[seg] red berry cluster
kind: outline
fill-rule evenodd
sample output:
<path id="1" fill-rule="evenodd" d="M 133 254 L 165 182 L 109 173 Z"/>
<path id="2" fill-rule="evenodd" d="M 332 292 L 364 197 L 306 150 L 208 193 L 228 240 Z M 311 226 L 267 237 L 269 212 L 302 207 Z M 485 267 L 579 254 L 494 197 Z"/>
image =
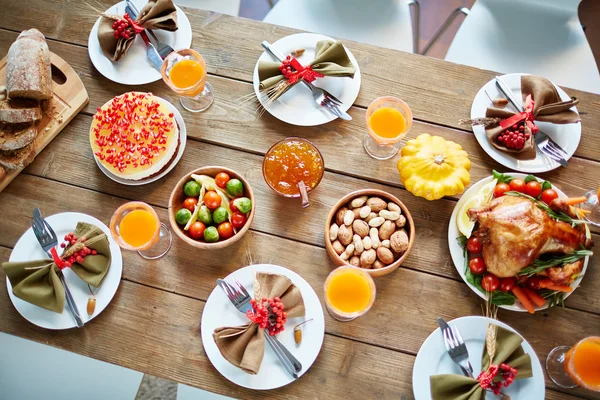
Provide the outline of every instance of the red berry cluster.
<path id="1" fill-rule="evenodd" d="M 519 150 L 523 148 L 525 143 L 530 137 L 530 133 L 525 133 L 525 128 L 524 123 L 520 123 L 519 125 L 515 124 L 510 128 L 506 130 L 498 137 L 498 141 L 506 146 L 506 147 L 514 149 Z"/>
<path id="2" fill-rule="evenodd" d="M 252 310 L 247 311 L 246 316 L 253 322 L 257 324 L 263 329 L 267 329 L 270 335 L 273 336 L 284 330 L 284 326 L 287 320 L 287 313 L 283 311 L 284 309 L 284 305 L 279 297 L 272 298 L 263 298 L 259 301 L 251 299 Z"/>
<path id="3" fill-rule="evenodd" d="M 282 63 L 279 68 L 283 75 L 287 78 L 294 73 L 295 73 L 295 69 L 291 66 L 291 57 L 289 54 L 282 62 Z"/>
<path id="4" fill-rule="evenodd" d="M 73 263 L 78 262 L 76 263 L 83 264 L 84 258 L 88 255 L 96 255 L 97 251 L 89 248 L 84 245 L 80 250 L 67 257 L 64 258 L 64 265 L 67 267 L 71 267 Z M 72 233 L 68 233 L 64 238 L 65 242 L 60 245 L 61 248 L 64 248 L 68 245 L 74 245 L 80 240 L 83 244 L 86 240 L 86 236 L 79 239 Z"/>
<path id="5" fill-rule="evenodd" d="M 480 382 L 480 386 L 484 389 L 490 389 L 496 395 L 500 394 L 502 386 L 507 387 L 513 383 L 518 371 L 517 369 L 513 368 L 506 364 L 501 364 L 500 366 L 496 365 L 491 365 L 488 370 L 481 372 L 477 379 Z M 500 381 L 493 382 L 494 378 L 498 375 L 499 372 L 502 378 Z"/>
<path id="6" fill-rule="evenodd" d="M 121 38 L 128 39 L 132 37 L 132 33 L 129 29 L 130 25 L 127 19 L 130 16 L 126 13 L 122 19 L 115 21 L 112 25 L 114 32 L 114 37 L 117 39 Z"/>

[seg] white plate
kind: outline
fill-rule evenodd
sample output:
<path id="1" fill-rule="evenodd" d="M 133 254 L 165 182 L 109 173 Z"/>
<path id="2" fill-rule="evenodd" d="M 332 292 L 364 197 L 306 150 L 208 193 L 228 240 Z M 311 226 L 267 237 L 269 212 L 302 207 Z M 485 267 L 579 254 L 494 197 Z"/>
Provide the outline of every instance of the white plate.
<path id="1" fill-rule="evenodd" d="M 258 65 L 257 61 L 253 76 L 253 84 L 255 93 L 262 105 L 274 117 L 289 124 L 301 126 L 313 126 L 327 123 L 338 118 L 323 107 L 318 106 L 313 99 L 311 91 L 302 84 L 295 85 L 276 101 L 267 106 L 264 96 L 260 96 L 259 90 Z M 343 105 L 339 108 L 346 112 L 355 101 L 360 90 L 361 76 L 359 65 L 352 53 L 345 47 L 347 53 L 356 70 L 353 80 L 347 77 L 326 77 L 316 79 L 313 84 L 328 91 L 342 101 Z M 300 33 L 281 38 L 272 45 L 281 53 L 288 54 L 297 49 L 302 48 L 306 50 L 304 54 L 296 59 L 302 64 L 307 66 L 315 57 L 317 42 L 323 40 L 336 40 L 323 35 L 311 33 Z M 277 61 L 264 51 L 259 60 L 270 61 Z"/>
<path id="2" fill-rule="evenodd" d="M 438 328 L 427 338 L 419 350 L 415 362 L 413 370 L 413 392 L 416 400 L 431 400 L 430 383 L 430 376 L 440 374 L 457 374 L 462 375 L 460 368 L 450 358 L 446 350 L 440 328 Z M 481 355 L 483 351 L 486 332 L 489 320 L 480 316 L 468 316 L 459 318 L 449 322 L 450 325 L 458 329 L 466 344 L 472 365 L 477 376 L 481 370 Z M 515 380 L 513 384 L 502 390 L 514 400 L 523 400 L 544 399 L 545 390 L 544 375 L 538 358 L 530 344 L 523 338 L 522 348 L 531 358 L 533 376 L 531 378 Z M 514 329 L 502 322 L 497 320 L 493 323 L 518 334 Z"/>
<path id="3" fill-rule="evenodd" d="M 179 147 L 174 159 L 165 170 L 150 178 L 139 180 L 130 180 L 117 176 L 107 169 L 98 159 L 94 154 L 94 158 L 100 170 L 110 179 L 121 184 L 131 186 L 139 186 L 148 184 L 156 181 L 167 175 L 177 164 L 183 155 L 185 149 L 187 136 L 185 123 L 180 113 L 175 106 L 166 100 L 159 97 L 155 96 L 166 104 L 169 109 L 173 114 L 179 128 Z"/>
<path id="4" fill-rule="evenodd" d="M 88 50 L 91 61 L 97 70 L 105 77 L 115 82 L 127 85 L 138 85 L 150 83 L 161 79 L 161 74 L 146 57 L 146 46 L 142 38 L 138 35 L 125 56 L 118 62 L 114 62 L 103 53 L 97 37 L 100 18 L 98 18 L 90 33 L 88 41 Z M 173 32 L 158 29 L 153 31 L 160 41 L 169 45 L 176 50 L 186 48 L 190 48 L 192 40 L 192 32 L 190 23 L 186 15 L 179 7 L 175 6 L 177 10 L 178 30 Z M 104 12 L 110 14 L 123 15 L 125 11 L 125 2 L 121 1 Z M 148 1 L 142 0 L 133 0 L 140 11 Z M 154 39 L 150 37 L 151 42 L 155 43 Z"/>
<path id="5" fill-rule="evenodd" d="M 472 192 L 477 192 L 486 184 L 494 180 L 493 175 L 481 180 L 470 187 L 461 197 L 455 206 L 449 222 L 448 236 L 449 248 L 454 265 L 461 277 L 470 288 L 483 299 L 486 299 L 486 295 L 478 290 L 476 287 L 467 282 L 465 275 L 465 260 L 462 248 L 456 239 L 462 234 L 458 231 L 456 220 L 458 211 Z M 574 290 L 578 287 L 587 269 L 589 261 L 589 257 L 585 257 L 584 265 L 582 271 L 575 281 L 571 285 Z M 507 310 L 525 312 L 527 311 L 517 300 L 514 305 L 504 305 L 499 307 Z M 520 173 L 506 173 L 515 178 L 524 179 L 527 175 Z M 552 188 L 558 193 L 560 199 L 568 197 L 559 189 L 552 184 Z M 545 305 L 541 307 L 535 307 L 535 311 L 547 309 L 550 301 L 547 301 Z M 574 292 L 569 292 L 564 295 L 565 299 Z M 538 178 L 539 182 L 543 180 Z"/>
<path id="6" fill-rule="evenodd" d="M 86 311 L 87 302 L 90 294 L 87 284 L 82 280 L 69 268 L 64 269 L 63 273 L 79 311 L 82 320 L 87 323 L 101 313 L 107 306 L 115 294 L 120 283 L 122 272 L 122 255 L 119 247 L 112 237 L 109 228 L 99 220 L 86 214 L 67 212 L 53 215 L 45 218 L 55 232 L 60 242 L 66 234 L 74 231 L 78 222 L 86 222 L 101 228 L 107 236 L 110 244 L 111 256 L 111 266 L 100 287 L 95 292 L 96 300 L 96 307 L 93 315 L 89 316 Z M 64 311 L 60 314 L 37 306 L 16 297 L 12 292 L 12 287 L 7 276 L 6 282 L 10 299 L 17 310 L 26 320 L 42 328 L 58 330 L 77 327 L 65 301 Z M 48 257 L 39 244 L 31 228 L 29 228 L 21 237 L 16 244 L 10 256 L 10 262 L 44 259 Z"/>
<path id="7" fill-rule="evenodd" d="M 219 287 L 215 287 L 208 299 L 204 308 L 201 321 L 201 337 L 206 354 L 216 369 L 226 378 L 237 385 L 252 389 L 265 390 L 277 388 L 295 381 L 285 369 L 269 345 L 265 341 L 265 355 L 258 373 L 253 375 L 247 373 L 229 363 L 220 353 L 213 338 L 213 333 L 216 328 L 227 326 L 239 326 L 248 322 L 247 317 L 236 309 Z M 301 363 L 304 369 L 297 375 L 301 376 L 311 367 L 319 353 L 323 342 L 325 325 L 323 311 L 318 297 L 312 288 L 301 276 L 283 267 L 267 264 L 258 264 L 245 267 L 232 273 L 227 277 L 238 280 L 253 297 L 253 285 L 255 272 L 265 272 L 283 275 L 289 278 L 301 291 L 306 310 L 305 318 L 296 318 L 288 319 L 284 330 L 277 337 Z M 305 319 L 313 318 L 313 320 L 303 325 L 303 335 L 301 345 L 296 345 L 293 336 L 293 327 Z"/>
<path id="8" fill-rule="evenodd" d="M 518 160 L 509 153 L 501 151 L 493 146 L 486 138 L 484 126 L 473 126 L 473 132 L 480 145 L 489 156 L 504 166 L 513 170 L 530 173 L 538 173 L 550 171 L 560 166 L 560 164 L 546 156 L 537 149 L 536 158 L 531 160 Z M 567 160 L 575 153 L 581 138 L 581 123 L 557 124 L 535 121 L 537 126 L 564 149 L 568 155 Z M 495 84 L 495 79 L 492 79 L 482 87 L 474 98 L 471 110 L 471 118 L 477 118 L 484 117 L 488 107 L 493 106 L 485 93 L 486 90 L 492 98 L 504 97 Z M 517 99 L 521 101 L 521 76 L 528 75 L 520 73 L 515 73 L 501 76 L 508 86 L 514 93 Z M 567 101 L 572 98 L 559 87 L 555 86 L 563 101 Z M 507 110 L 515 111 L 509 103 Z M 577 113 L 577 107 L 571 108 Z"/>

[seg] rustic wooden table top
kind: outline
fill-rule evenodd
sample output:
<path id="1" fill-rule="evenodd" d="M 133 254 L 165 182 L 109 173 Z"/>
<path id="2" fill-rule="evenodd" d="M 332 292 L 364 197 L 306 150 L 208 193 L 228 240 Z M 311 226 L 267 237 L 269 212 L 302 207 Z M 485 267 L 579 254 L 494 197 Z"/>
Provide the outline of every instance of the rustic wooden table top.
<path id="1" fill-rule="evenodd" d="M 445 198 L 432 203 L 408 193 L 400 184 L 395 159 L 380 163 L 368 157 L 361 146 L 365 130 L 365 110 L 371 100 L 382 95 L 397 95 L 410 105 L 416 119 L 408 138 L 427 132 L 460 143 L 470 155 L 472 183 L 503 168 L 484 153 L 469 130 L 459 126 L 457 120 L 469 116 L 472 99 L 481 86 L 494 76 L 493 72 L 453 64 L 444 61 L 350 42 L 346 43 L 356 57 L 363 73 L 361 92 L 350 112 L 353 122 L 335 121 L 319 127 L 298 127 L 285 124 L 266 113 L 259 118 L 237 106 L 238 98 L 251 92 L 252 70 L 261 52 L 261 40 L 274 41 L 294 31 L 258 22 L 189 9 L 185 10 L 193 27 L 193 45 L 205 58 L 216 97 L 209 111 L 199 114 L 183 112 L 189 137 L 185 154 L 174 170 L 160 181 L 143 187 L 124 186 L 111 181 L 97 168 L 88 142 L 88 131 L 95 109 L 113 97 L 133 89 L 150 91 L 177 104 L 175 95 L 161 82 L 132 88 L 108 81 L 92 66 L 87 49 L 88 34 L 97 18 L 114 0 L 71 2 L 56 0 L 0 1 L 0 55 L 4 55 L 21 30 L 36 27 L 47 36 L 50 49 L 64 59 L 79 73 L 89 93 L 90 103 L 40 155 L 0 195 L 0 261 L 6 261 L 17 240 L 28 227 L 32 210 L 38 205 L 46 215 L 68 211 L 88 213 L 107 223 L 116 207 L 129 200 L 142 200 L 154 206 L 163 220 L 167 220 L 166 208 L 171 189 L 184 173 L 203 165 L 223 165 L 244 173 L 255 191 L 257 212 L 250 232 L 224 254 L 198 251 L 176 239 L 169 254 L 157 262 L 147 262 L 134 253 L 124 252 L 123 281 L 111 305 L 86 328 L 57 331 L 42 330 L 24 320 L 12 306 L 6 290 L 0 290 L 0 330 L 84 355 L 229 396 L 249 399 L 259 393 L 238 387 L 221 376 L 206 357 L 200 338 L 199 322 L 206 299 L 218 279 L 247 264 L 248 254 L 256 261 L 280 264 L 302 275 L 323 299 L 322 283 L 333 267 L 324 249 L 323 228 L 327 212 L 342 195 L 361 188 L 381 188 L 397 196 L 407 205 L 415 220 L 417 235 L 415 246 L 402 267 L 391 275 L 376 279 L 377 301 L 370 312 L 352 323 L 339 323 L 326 314 L 326 333 L 322 351 L 312 368 L 297 382 L 280 389 L 260 393 L 263 398 L 374 398 L 412 399 L 412 367 L 420 345 L 436 327 L 436 317 L 448 319 L 481 314 L 483 301 L 462 282 L 451 261 L 447 241 L 448 223 L 457 198 Z M 542 363 L 553 346 L 573 344 L 578 339 L 600 333 L 600 267 L 597 255 L 591 261 L 581 287 L 567 300 L 565 308 L 555 308 L 531 315 L 500 310 L 499 319 L 513 326 L 533 345 Z M 311 195 L 311 207 L 304 210 L 295 202 L 278 197 L 264 182 L 261 172 L 262 156 L 273 143 L 289 135 L 310 139 L 323 153 L 327 171 L 318 189 Z M 569 93 L 580 98 L 583 138 L 568 167 L 542 175 L 572 196 L 598 185 L 600 167 L 600 96 L 568 89 Z M 563 392 L 546 377 L 547 399 L 600 399 L 600 394 L 578 390 Z"/>

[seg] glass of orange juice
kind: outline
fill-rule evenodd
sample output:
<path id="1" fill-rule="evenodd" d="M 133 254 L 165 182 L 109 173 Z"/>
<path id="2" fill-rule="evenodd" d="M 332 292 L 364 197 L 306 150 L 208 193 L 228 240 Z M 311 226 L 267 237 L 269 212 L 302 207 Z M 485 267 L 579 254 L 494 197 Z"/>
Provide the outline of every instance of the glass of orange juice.
<path id="1" fill-rule="evenodd" d="M 142 202 L 128 202 L 117 209 L 113 215 L 110 222 L 110 227 L 111 233 L 116 242 L 124 249 L 136 251 L 145 259 L 157 259 L 165 255 L 171 247 L 172 241 L 172 235 L 170 229 L 163 223 L 161 223 L 158 216 L 153 208 L 147 204 Z"/>
<path id="2" fill-rule="evenodd" d="M 356 267 L 342 266 L 331 272 L 327 278 L 324 285 L 325 299 L 326 306 L 328 311 L 333 318 L 342 321 L 351 321 L 364 314 L 370 309 L 375 300 L 376 294 L 376 290 L 374 282 L 371 276 L 364 270 Z"/>
<path id="3" fill-rule="evenodd" d="M 205 110 L 214 102 L 214 96 L 212 86 L 206 80 L 206 63 L 199 53 L 192 49 L 182 49 L 171 52 L 165 59 L 161 68 L 161 75 L 166 84 L 174 91 L 181 96 L 180 101 L 181 105 L 187 110 L 193 112 L 200 112 Z"/>
<path id="4" fill-rule="evenodd" d="M 385 160 L 394 157 L 398 152 L 401 140 L 412 127 L 412 113 L 408 105 L 398 98 L 388 96 L 378 98 L 371 103 L 366 112 L 367 130 L 363 143 L 366 152 L 372 157 L 379 160 Z"/>
<path id="5" fill-rule="evenodd" d="M 546 368 L 549 376 L 558 386 L 566 388 L 573 388 L 577 386 L 600 393 L 600 337 L 588 337 L 580 341 L 571 347 L 567 346 L 560 346 L 553 349 L 549 354 L 546 361 Z"/>

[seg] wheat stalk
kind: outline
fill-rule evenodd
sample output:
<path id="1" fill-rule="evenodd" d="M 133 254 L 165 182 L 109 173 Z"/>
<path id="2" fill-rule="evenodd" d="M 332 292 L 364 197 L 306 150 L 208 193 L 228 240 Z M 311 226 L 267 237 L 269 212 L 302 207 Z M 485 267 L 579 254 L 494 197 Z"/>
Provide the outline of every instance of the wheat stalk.
<path id="1" fill-rule="evenodd" d="M 488 325 L 485 339 L 486 347 L 487 352 L 490 364 L 492 364 L 496 351 L 497 325 L 491 322 Z M 489 301 L 490 299 L 486 303 L 486 317 L 489 319 L 496 320 L 497 316 L 498 308 Z"/>

